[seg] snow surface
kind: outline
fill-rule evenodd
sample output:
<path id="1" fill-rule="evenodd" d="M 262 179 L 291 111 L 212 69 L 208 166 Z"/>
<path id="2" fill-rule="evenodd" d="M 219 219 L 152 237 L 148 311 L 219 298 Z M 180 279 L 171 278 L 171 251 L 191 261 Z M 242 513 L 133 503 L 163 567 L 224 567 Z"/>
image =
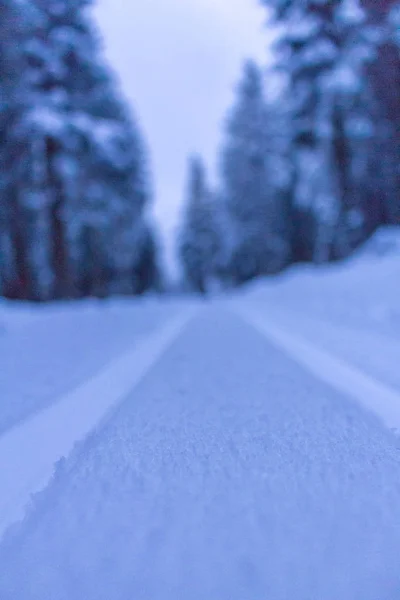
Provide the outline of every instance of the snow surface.
<path id="1" fill-rule="evenodd" d="M 151 332 L 177 311 L 179 306 L 173 309 L 168 302 L 164 303 L 151 299 L 133 302 L 121 299 L 110 301 L 86 301 L 49 306 L 40 306 L 0 302 L 0 355 L 1 359 L 0 382 L 0 435 L 9 428 L 29 417 L 38 410 L 46 407 L 102 369 L 109 361 L 131 347 L 147 333 Z"/>
<path id="2" fill-rule="evenodd" d="M 109 417 L 110 413 L 136 385 L 171 342 L 180 332 L 193 313 L 187 309 L 183 313 L 129 352 L 113 361 L 102 372 L 67 394 L 46 410 L 39 413 L 33 418 L 0 437 L 0 487 L 2 494 L 0 501 L 0 536 L 8 526 L 23 516 L 31 494 L 40 490 L 52 476 L 54 464 L 61 458 L 69 454 L 77 442 L 85 438 L 102 419 Z"/>
<path id="3" fill-rule="evenodd" d="M 310 344 L 307 340 L 307 336 L 299 337 L 295 334 L 297 321 L 291 327 L 291 321 L 286 319 L 288 313 L 269 312 L 267 317 L 256 312 L 249 307 L 241 307 L 239 311 L 249 323 L 275 343 L 318 378 L 353 399 L 357 400 L 368 409 L 376 413 L 386 426 L 395 431 L 400 433 L 400 380 L 393 362 L 388 370 L 388 375 L 397 374 L 398 391 L 382 383 L 378 380 L 365 372 L 354 367 L 355 361 L 351 358 L 347 361 L 321 349 L 321 344 Z M 339 333 L 339 339 L 346 349 L 352 351 L 351 347 L 345 345 L 349 337 L 332 327 L 334 334 Z M 397 367 L 400 354 L 400 343 L 394 346 L 394 353 Z M 362 345 L 364 340 L 362 336 L 356 347 L 365 350 L 366 346 Z M 386 366 L 384 355 L 378 353 L 381 363 Z M 377 366 L 373 361 L 371 366 Z M 388 349 L 386 343 L 383 348 Z M 312 326 L 317 325 L 311 321 Z M 370 351 L 373 346 L 368 346 Z"/>
<path id="4" fill-rule="evenodd" d="M 33 496 L 24 518 L 5 531 L 0 543 L 0 600 L 285 600 L 395 600 L 400 597 L 400 440 L 392 431 L 400 410 L 399 341 L 400 254 L 385 232 L 347 264 L 315 269 L 300 267 L 279 278 L 256 283 L 230 297 L 195 304 L 186 300 L 93 302 L 49 308 L 0 305 L 0 349 L 2 365 L 15 369 L 3 375 L 2 414 L 12 415 L 2 422 L 15 424 L 0 436 L 0 513 L 14 503 L 18 506 L 56 461 L 53 478 L 41 492 Z"/>
<path id="5" fill-rule="evenodd" d="M 275 279 L 256 282 L 248 286 L 246 295 L 253 301 L 270 304 L 295 311 L 301 316 L 319 317 L 332 323 L 380 332 L 393 336 L 398 340 L 400 336 L 400 233 L 398 228 L 382 228 L 370 242 L 353 257 L 349 261 L 317 268 L 313 266 L 302 266 L 294 267 Z"/>
<path id="6" fill-rule="evenodd" d="M 400 456 L 396 440 L 374 417 L 310 375 L 237 317 L 221 308 L 211 306 L 196 317 L 109 420 L 78 446 L 69 459 L 59 464 L 51 485 L 38 497 L 24 522 L 7 533 L 0 548 L 0 597 L 4 600 L 137 599 L 262 600 L 266 599 L 387 600 L 395 598 L 400 589 L 398 558 L 400 551 Z"/>

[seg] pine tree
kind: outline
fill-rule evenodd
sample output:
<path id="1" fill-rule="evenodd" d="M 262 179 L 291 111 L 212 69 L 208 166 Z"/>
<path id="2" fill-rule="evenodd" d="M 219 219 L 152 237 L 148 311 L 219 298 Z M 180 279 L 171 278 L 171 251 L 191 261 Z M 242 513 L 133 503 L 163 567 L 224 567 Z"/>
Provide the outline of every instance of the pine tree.
<path id="1" fill-rule="evenodd" d="M 288 172 L 278 141 L 278 136 L 273 124 L 273 115 L 268 110 L 264 95 L 262 72 L 253 61 L 248 61 L 244 67 L 243 77 L 238 88 L 238 97 L 227 123 L 226 137 L 220 159 L 222 188 L 228 212 L 232 220 L 234 233 L 234 246 L 231 261 L 231 270 L 234 279 L 238 284 L 260 275 L 276 272 L 286 264 L 289 254 L 288 238 L 289 218 L 289 211 L 287 194 Z"/>
<path id="2" fill-rule="evenodd" d="M 328 91 L 330 93 L 332 132 L 331 138 L 332 158 L 337 180 L 339 213 L 332 249 L 332 256 L 337 259 L 347 256 L 374 230 L 381 218 L 379 206 L 375 207 L 377 214 L 373 215 L 373 207 L 376 186 L 373 176 L 376 157 L 375 141 L 378 122 L 376 98 L 366 76 L 367 67 L 375 58 L 376 32 L 368 26 L 366 16 L 356 0 L 343 0 L 341 5 L 336 9 L 334 25 L 338 49 L 338 56 L 335 67 L 329 77 Z"/>
<path id="3" fill-rule="evenodd" d="M 22 113 L 7 131 L 9 157 L 13 165 L 13 184 L 9 194 L 27 242 L 18 262 L 20 273 L 18 279 L 25 281 L 23 296 L 41 300 L 51 297 L 75 297 L 81 295 L 107 295 L 112 290 L 117 293 L 134 293 L 137 278 L 134 272 L 141 249 L 142 229 L 146 227 L 142 214 L 151 194 L 146 151 L 137 124 L 129 116 L 118 95 L 115 83 L 108 70 L 103 66 L 97 35 L 93 28 L 88 10 L 90 2 L 86 0 L 26 0 L 21 16 L 28 15 L 24 22 L 25 33 L 22 48 L 25 67 L 25 102 Z"/>
<path id="4" fill-rule="evenodd" d="M 376 141 L 375 188 L 375 195 L 383 205 L 383 223 L 400 224 L 400 67 L 400 2 L 396 0 L 376 1 L 372 3 L 368 0 L 362 0 L 368 11 L 369 19 L 375 26 L 380 35 L 378 39 L 376 59 L 369 67 L 368 76 L 375 93 L 376 102 L 378 108 L 376 117 L 377 129 Z"/>
<path id="5" fill-rule="evenodd" d="M 216 214 L 217 206 L 209 189 L 206 180 L 205 168 L 201 159 L 196 156 L 190 159 L 186 206 L 186 210 L 179 240 L 179 246 L 178 250 L 186 281 L 191 289 L 204 294 L 208 291 L 212 278 L 217 274 L 218 256 L 221 249 L 220 235 L 218 231 Z"/>
<path id="6" fill-rule="evenodd" d="M 291 120 L 292 139 L 291 146 L 291 162 L 293 166 L 293 191 L 294 221 L 307 222 L 306 230 L 315 237 L 303 241 L 300 230 L 294 231 L 294 258 L 324 262 L 334 256 L 345 256 L 366 236 L 365 217 L 365 197 L 369 195 L 372 184 L 370 173 L 373 157 L 373 99 L 370 88 L 365 83 L 365 67 L 373 57 L 373 38 L 368 30 L 363 13 L 355 0 L 264 0 L 264 4 L 273 8 L 274 19 L 283 29 L 277 48 L 279 66 L 287 75 L 287 102 Z"/>
<path id="7" fill-rule="evenodd" d="M 142 238 L 137 255 L 138 259 L 134 271 L 134 278 L 136 283 L 134 292 L 137 294 L 143 294 L 149 291 L 156 292 L 160 292 L 164 291 L 164 285 L 160 265 L 158 259 L 158 247 L 156 235 L 154 230 L 147 222 L 142 229 Z"/>
<path id="8" fill-rule="evenodd" d="M 18 176 L 12 158 L 14 153 L 17 149 L 12 147 L 8 133 L 18 120 L 23 112 L 25 95 L 24 62 L 21 49 L 24 39 L 24 32 L 21 26 L 21 15 L 15 0 L 0 0 L 0 128 L 0 294 L 19 295 L 23 289 L 26 276 L 23 267 L 23 261 L 25 246 L 21 221 L 16 201 L 16 191 L 12 183 Z"/>

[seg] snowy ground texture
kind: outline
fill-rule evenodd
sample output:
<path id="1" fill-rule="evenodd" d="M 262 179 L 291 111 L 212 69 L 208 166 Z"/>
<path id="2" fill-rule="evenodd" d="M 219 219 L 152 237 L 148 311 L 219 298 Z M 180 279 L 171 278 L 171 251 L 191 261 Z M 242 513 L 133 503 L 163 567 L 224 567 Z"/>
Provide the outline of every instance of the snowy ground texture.
<path id="1" fill-rule="evenodd" d="M 400 379 L 397 366 L 400 353 L 400 252 L 380 253 L 387 236 L 347 264 L 314 271 L 297 269 L 277 280 L 256 283 L 234 297 L 203 303 L 152 300 L 91 303 L 47 309 L 0 305 L 2 381 L 0 416 L 0 521 L 0 600 L 400 600 L 400 438 L 390 430 L 400 428 Z M 21 521 L 7 507 L 14 503 L 25 506 L 30 494 L 37 489 Z"/>
<path id="2" fill-rule="evenodd" d="M 161 325 L 167 316 L 171 316 L 179 309 L 153 300 L 131 302 L 122 301 L 82 302 L 51 307 L 28 307 L 0 302 L 0 353 L 1 359 L 0 382 L 0 433 L 53 402 L 61 395 L 84 381 L 103 367 L 116 356 L 136 344 L 142 337 Z"/>

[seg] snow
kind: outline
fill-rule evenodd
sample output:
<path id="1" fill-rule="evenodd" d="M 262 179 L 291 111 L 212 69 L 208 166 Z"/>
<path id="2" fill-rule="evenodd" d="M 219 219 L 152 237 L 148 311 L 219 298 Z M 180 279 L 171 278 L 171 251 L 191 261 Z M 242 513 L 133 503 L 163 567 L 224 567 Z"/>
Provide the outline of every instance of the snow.
<path id="1" fill-rule="evenodd" d="M 400 431 L 400 375 L 398 367 L 400 352 L 400 310 L 397 303 L 400 293 L 400 233 L 397 228 L 388 227 L 377 232 L 370 242 L 346 263 L 315 268 L 295 267 L 287 275 L 272 281 L 257 282 L 247 289 L 243 297 L 239 295 L 239 306 L 245 300 L 247 314 L 254 325 L 277 343 L 320 378 L 363 404 L 378 415 L 389 427 Z"/>
<path id="2" fill-rule="evenodd" d="M 0 500 L 0 536 L 7 527 L 24 514 L 31 493 L 36 492 L 46 485 L 52 474 L 54 463 L 70 453 L 76 443 L 85 438 L 94 428 L 137 384 L 165 349 L 180 332 L 193 313 L 185 312 L 130 351 L 113 361 L 102 371 L 64 396 L 49 408 L 0 438 L 0 486 L 3 496 Z"/>
<path id="3" fill-rule="evenodd" d="M 355 347 L 348 343 L 352 333 L 343 329 L 338 331 L 336 327 L 331 329 L 331 333 L 340 335 L 335 341 L 340 340 L 341 356 L 346 358 L 346 349 L 351 351 L 346 361 L 336 357 L 319 347 L 321 343 L 321 328 L 319 323 L 314 321 L 308 321 L 307 324 L 318 328 L 311 331 L 317 331 L 316 343 L 312 344 L 304 340 L 309 337 L 308 332 L 303 334 L 303 338 L 293 334 L 297 327 L 297 321 L 287 320 L 287 312 L 280 313 L 275 311 L 269 311 L 267 318 L 248 308 L 242 308 L 239 313 L 260 332 L 265 335 L 283 349 L 299 363 L 304 366 L 315 376 L 351 398 L 355 399 L 378 415 L 386 426 L 400 433 L 400 378 L 398 372 L 398 358 L 400 354 L 400 343 L 395 344 L 388 340 L 384 339 L 383 347 L 385 351 L 381 354 L 377 351 L 376 356 L 383 359 L 382 367 L 390 367 L 384 379 L 389 378 L 392 374 L 396 379 L 398 391 L 380 382 L 366 373 L 370 373 L 371 369 L 360 370 L 351 365 L 357 356 L 357 350 L 367 348 L 367 358 L 372 347 L 376 350 L 376 338 L 371 339 L 369 344 L 365 345 L 365 337 L 362 332 L 357 332 Z M 386 350 L 392 346 L 391 361 L 388 361 L 388 354 Z M 372 371 L 377 363 L 372 362 Z"/>
<path id="4" fill-rule="evenodd" d="M 341 263 L 321 266 L 295 266 L 281 276 L 271 280 L 260 280 L 247 287 L 245 296 L 264 307 L 269 304 L 297 312 L 300 321 L 306 316 L 317 317 L 334 324 L 378 332 L 388 335 L 398 337 L 400 330 L 400 309 L 398 301 L 400 294 L 400 232 L 398 227 L 389 227 L 377 232 L 371 241 L 350 259 Z"/>
<path id="5" fill-rule="evenodd" d="M 51 485 L 37 498 L 24 522 L 7 533 L 0 548 L 0 596 L 2 600 L 37 599 L 67 600 L 71 598 L 163 600 L 181 598 L 197 600 L 290 599 L 393 600 L 399 588 L 400 514 L 400 458 L 395 439 L 377 420 L 331 388 L 319 382 L 224 307 L 208 306 L 195 318 L 108 421 L 77 447 L 70 458 L 60 463 Z"/>
<path id="6" fill-rule="evenodd" d="M 158 327 L 174 310 L 170 306 L 151 299 L 133 302 L 121 300 L 110 301 L 85 301 L 74 303 L 64 303 L 47 307 L 0 302 L 0 353 L 1 359 L 0 382 L 0 435 L 9 428 L 32 416 L 37 410 L 45 408 L 56 401 L 60 397 L 84 382 L 99 371 L 111 360 L 131 347 L 147 333 Z"/>
<path id="7" fill-rule="evenodd" d="M 2 383 L 0 450 L 0 510 L 4 535 L 0 541 L 0 600 L 131 600 L 294 600 L 394 600 L 400 591 L 400 467 L 399 438 L 390 430 L 400 423 L 399 329 L 400 265 L 400 237 L 397 230 L 384 230 L 347 263 L 316 268 L 296 267 L 281 277 L 259 281 L 230 296 L 197 303 L 187 299 L 93 301 L 47 307 L 0 304 Z M 41 487 L 24 514 L 20 512 L 30 492 Z M 44 487 L 54 465 L 54 475 Z"/>

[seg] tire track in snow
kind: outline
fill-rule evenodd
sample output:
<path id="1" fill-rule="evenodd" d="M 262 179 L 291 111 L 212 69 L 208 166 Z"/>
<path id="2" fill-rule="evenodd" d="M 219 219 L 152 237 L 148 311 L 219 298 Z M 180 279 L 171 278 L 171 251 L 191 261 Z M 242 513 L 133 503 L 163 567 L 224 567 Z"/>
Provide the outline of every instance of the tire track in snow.
<path id="1" fill-rule="evenodd" d="M 188 308 L 184 313 L 169 322 L 159 331 L 148 336 L 132 350 L 112 362 L 103 370 L 72 391 L 63 396 L 59 401 L 22 424 L 12 429 L 0 437 L 0 538 L 9 525 L 22 518 L 31 495 L 43 489 L 53 474 L 54 465 L 59 459 L 68 455 L 76 443 L 82 440 L 103 420 L 107 420 L 115 407 L 120 404 L 137 385 L 180 334 L 197 311 L 197 308 Z"/>
<path id="2" fill-rule="evenodd" d="M 235 312 L 260 333 L 274 343 L 315 376 L 339 391 L 359 402 L 364 408 L 375 413 L 388 428 L 400 432 L 400 393 L 394 389 L 334 355 L 290 331 L 283 324 L 274 322 L 252 308 L 240 306 L 233 308 Z"/>

